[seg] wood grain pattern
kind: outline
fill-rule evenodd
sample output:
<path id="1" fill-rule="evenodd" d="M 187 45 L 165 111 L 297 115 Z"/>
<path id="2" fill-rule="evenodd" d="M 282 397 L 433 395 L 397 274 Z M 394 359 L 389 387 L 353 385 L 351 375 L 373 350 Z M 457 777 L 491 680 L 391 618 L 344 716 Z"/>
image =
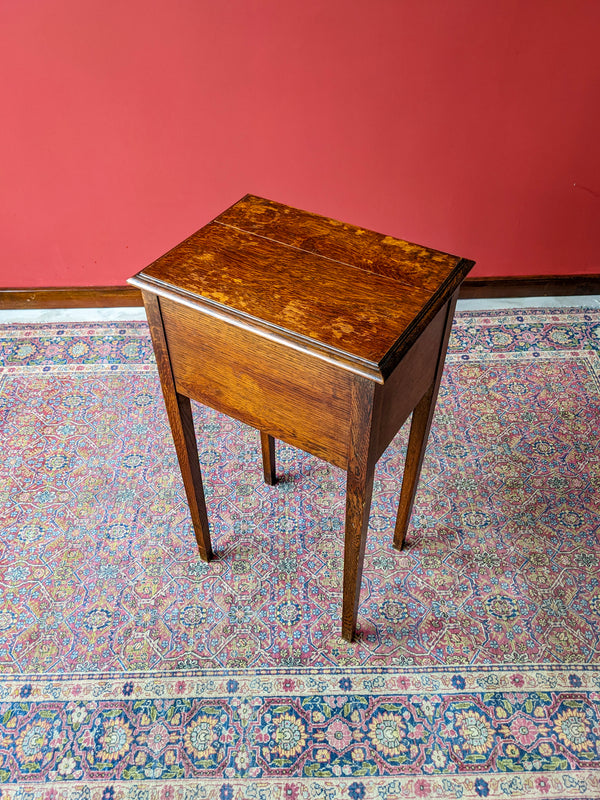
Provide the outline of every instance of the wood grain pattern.
<path id="1" fill-rule="evenodd" d="M 275 485 L 277 481 L 276 472 L 275 439 L 268 434 L 261 431 L 260 433 L 261 441 L 261 446 L 263 462 L 263 470 L 265 482 L 269 485 Z"/>
<path id="2" fill-rule="evenodd" d="M 287 206 L 253 195 L 248 195 L 215 219 L 220 223 L 271 239 L 277 242 L 373 273 L 389 278 L 415 290 L 422 289 L 427 294 L 448 277 L 462 260 L 458 256 L 451 255 L 366 229 Z"/>
<path id="3" fill-rule="evenodd" d="M 403 545 L 409 523 L 430 429 L 433 417 L 444 365 L 448 341 L 450 334 L 458 292 L 447 302 L 443 329 L 439 344 L 433 356 L 435 363 L 434 379 L 427 391 L 416 406 L 413 412 L 402 485 L 393 543 L 396 549 L 401 550 Z"/>
<path id="4" fill-rule="evenodd" d="M 343 602 L 342 615 L 342 637 L 351 642 L 355 635 L 367 533 L 372 494 L 377 441 L 379 437 L 378 426 L 380 421 L 381 387 L 363 378 L 355 378 L 352 385 L 350 437 L 348 455 L 344 549 Z"/>
<path id="5" fill-rule="evenodd" d="M 308 340 L 304 337 L 299 337 L 288 331 L 248 317 L 243 317 L 238 313 L 217 304 L 207 305 L 207 301 L 201 302 L 192 295 L 179 293 L 165 285 L 148 284 L 148 280 L 135 276 L 129 280 L 143 290 L 150 291 L 165 300 L 173 302 L 179 306 L 188 308 L 202 316 L 208 316 L 239 328 L 252 336 L 263 338 L 285 349 L 291 349 L 303 355 L 316 358 L 355 374 L 361 375 L 382 384 L 384 380 L 382 372 L 376 364 L 327 347 L 316 340 Z"/>
<path id="6" fill-rule="evenodd" d="M 296 446 L 347 470 L 342 623 L 342 636 L 350 642 L 355 636 L 375 463 L 415 406 L 394 544 L 400 548 L 408 524 L 437 395 L 458 289 L 472 262 L 254 197 L 249 195 L 131 280 L 143 291 L 168 412 L 201 553 L 210 558 L 210 542 L 189 401 L 190 397 L 259 429 L 265 482 L 275 484 L 275 437 Z"/>
<path id="7" fill-rule="evenodd" d="M 445 305 L 437 314 L 386 380 L 383 387 L 381 419 L 377 449 L 377 459 L 381 456 L 434 379 L 443 329 L 446 319 L 447 309 Z"/>
<path id="8" fill-rule="evenodd" d="M 302 251 L 291 249 L 271 240 L 212 222 L 155 264 L 144 270 L 144 277 L 156 279 L 193 295 L 222 305 L 255 319 L 267 322 L 301 336 L 376 364 L 381 360 L 426 303 L 427 295 L 388 278 Z"/>
<path id="9" fill-rule="evenodd" d="M 174 383 L 158 297 L 144 292 L 144 301 L 166 408 L 180 467 L 200 556 L 203 560 L 208 561 L 212 558 L 212 552 L 207 514 L 192 413 L 189 398 L 177 392 Z"/>
<path id="10" fill-rule="evenodd" d="M 351 374 L 342 369 L 253 335 L 234 325 L 196 312 L 161 297 L 161 306 L 175 383 L 179 392 L 342 468 L 346 467 L 349 426 L 349 413 Z"/>
<path id="11" fill-rule="evenodd" d="M 225 309 L 231 315 L 303 340 L 309 344 L 361 360 L 384 374 L 391 372 L 404 353 L 418 337 L 443 300 L 461 282 L 473 262 L 285 206 L 249 195 L 135 276 L 134 285 L 156 291 L 167 288 L 197 302 Z"/>

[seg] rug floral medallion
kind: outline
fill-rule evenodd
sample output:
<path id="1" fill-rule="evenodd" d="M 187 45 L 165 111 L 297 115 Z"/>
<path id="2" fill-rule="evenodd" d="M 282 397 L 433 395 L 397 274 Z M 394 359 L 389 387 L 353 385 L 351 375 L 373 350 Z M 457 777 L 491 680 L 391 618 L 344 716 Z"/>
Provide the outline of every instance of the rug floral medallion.
<path id="1" fill-rule="evenodd" d="M 401 431 L 377 465 L 356 643 L 345 643 L 340 630 L 345 473 L 285 444 L 277 443 L 278 485 L 263 484 L 258 432 L 198 404 L 194 411 L 216 559 L 207 565 L 198 557 L 145 322 L 0 325 L 0 673 L 0 797 L 28 800 L 399 800 L 410 798 L 600 798 L 600 310 L 549 309 L 457 314 L 407 544 L 400 554 L 391 547 L 408 426 Z"/>

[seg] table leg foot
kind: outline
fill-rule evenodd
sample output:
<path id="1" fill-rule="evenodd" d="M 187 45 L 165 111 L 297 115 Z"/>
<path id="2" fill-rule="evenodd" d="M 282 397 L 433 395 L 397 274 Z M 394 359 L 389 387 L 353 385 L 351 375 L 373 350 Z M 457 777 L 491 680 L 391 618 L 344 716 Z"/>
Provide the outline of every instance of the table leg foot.
<path id="1" fill-rule="evenodd" d="M 276 472 L 275 447 L 275 439 L 270 435 L 262 431 L 260 432 L 264 477 L 265 482 L 269 485 L 274 485 L 277 483 Z"/>

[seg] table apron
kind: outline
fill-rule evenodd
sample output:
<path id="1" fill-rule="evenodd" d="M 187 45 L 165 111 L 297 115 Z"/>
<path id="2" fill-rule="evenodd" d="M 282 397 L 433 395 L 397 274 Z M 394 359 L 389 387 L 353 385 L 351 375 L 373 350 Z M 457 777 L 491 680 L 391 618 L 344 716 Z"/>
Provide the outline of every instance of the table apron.
<path id="1" fill-rule="evenodd" d="M 160 306 L 173 377 L 178 392 L 342 468 L 347 468 L 349 439 L 351 386 L 356 376 L 340 367 L 255 334 L 235 325 L 161 297 Z"/>
<path id="2" fill-rule="evenodd" d="M 438 361 L 443 355 L 441 351 L 449 304 L 445 304 L 431 321 L 417 340 L 403 357 L 387 380 L 382 388 L 381 415 L 378 438 L 377 459 L 381 456 L 396 434 L 425 393 L 430 387 L 435 377 Z"/>

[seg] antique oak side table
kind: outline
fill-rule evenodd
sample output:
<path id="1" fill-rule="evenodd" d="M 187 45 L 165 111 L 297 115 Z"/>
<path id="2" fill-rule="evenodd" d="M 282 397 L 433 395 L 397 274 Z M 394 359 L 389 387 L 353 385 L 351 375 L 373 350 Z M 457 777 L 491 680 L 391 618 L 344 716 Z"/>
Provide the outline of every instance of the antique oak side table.
<path id="1" fill-rule="evenodd" d="M 142 290 L 164 397 L 201 558 L 208 561 L 212 555 L 208 521 L 190 403 L 191 398 L 260 430 L 265 481 L 275 484 L 275 439 L 280 439 L 348 471 L 344 552 L 342 636 L 351 642 L 355 632 L 375 464 L 408 416 L 413 414 L 393 546 L 401 549 L 409 520 L 438 391 L 458 290 L 473 262 L 249 195 L 129 280 Z"/>

